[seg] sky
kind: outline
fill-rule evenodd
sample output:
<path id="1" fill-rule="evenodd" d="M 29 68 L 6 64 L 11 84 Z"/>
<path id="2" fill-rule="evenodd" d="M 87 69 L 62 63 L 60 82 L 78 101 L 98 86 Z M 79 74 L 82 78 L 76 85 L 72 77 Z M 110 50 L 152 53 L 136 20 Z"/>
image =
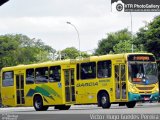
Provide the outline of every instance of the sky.
<path id="1" fill-rule="evenodd" d="M 53 48 L 57 50 L 61 50 L 72 46 L 79 49 L 79 41 L 77 33 L 73 26 L 66 23 L 68 21 L 72 23 L 77 29 L 79 33 L 80 41 L 80 51 L 92 51 L 97 48 L 98 42 L 100 40 L 107 37 L 107 33 L 114 32 L 122 29 L 127 28 L 131 31 L 131 14 L 126 12 L 115 12 L 111 11 L 111 0 L 11 0 L 0 7 L 0 35 L 11 34 L 21 34 L 26 35 L 31 38 L 41 39 L 45 44 L 49 45 Z M 146 22 L 151 22 L 155 16 L 160 14 L 157 12 L 152 12 L 148 13 L 142 12 L 132 13 L 132 25 L 133 33 L 138 32 L 139 28 L 144 27 Z"/>

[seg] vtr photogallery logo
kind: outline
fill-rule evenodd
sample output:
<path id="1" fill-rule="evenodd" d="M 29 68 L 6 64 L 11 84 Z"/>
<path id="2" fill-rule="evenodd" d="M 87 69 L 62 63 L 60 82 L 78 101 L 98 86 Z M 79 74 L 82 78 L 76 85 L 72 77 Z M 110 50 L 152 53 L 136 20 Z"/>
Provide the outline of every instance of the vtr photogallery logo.
<path id="1" fill-rule="evenodd" d="M 112 6 L 112 12 L 118 11 L 119 12 L 124 12 L 124 3 L 120 0 L 111 0 L 113 1 Z"/>
<path id="2" fill-rule="evenodd" d="M 160 0 L 111 0 L 112 10 L 111 8 L 112 12 L 160 12 Z"/>

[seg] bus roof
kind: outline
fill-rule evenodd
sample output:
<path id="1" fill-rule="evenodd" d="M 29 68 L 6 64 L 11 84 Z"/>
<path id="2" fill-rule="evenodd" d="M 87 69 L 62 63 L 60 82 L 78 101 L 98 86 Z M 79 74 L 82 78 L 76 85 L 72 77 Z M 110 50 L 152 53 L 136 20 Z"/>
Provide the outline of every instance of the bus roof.
<path id="1" fill-rule="evenodd" d="M 61 65 L 68 64 L 77 63 L 88 62 L 102 60 L 119 59 L 123 58 L 127 59 L 127 56 L 130 55 L 136 55 L 141 54 L 150 55 L 154 55 L 150 53 L 124 53 L 122 54 L 113 54 L 103 55 L 97 56 L 93 56 L 86 58 L 76 59 L 72 59 L 52 61 L 45 62 L 32 64 L 24 65 L 19 65 L 15 66 L 7 67 L 2 68 L 2 71 L 9 70 L 24 69 L 38 67 L 50 66 L 53 65 L 51 66 Z"/>

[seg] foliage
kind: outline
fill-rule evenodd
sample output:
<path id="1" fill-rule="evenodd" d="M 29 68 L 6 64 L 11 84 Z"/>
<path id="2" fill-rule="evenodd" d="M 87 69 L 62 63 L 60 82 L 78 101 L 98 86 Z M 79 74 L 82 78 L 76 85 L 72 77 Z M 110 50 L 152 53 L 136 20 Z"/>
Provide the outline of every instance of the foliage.
<path id="1" fill-rule="evenodd" d="M 79 51 L 74 47 L 67 47 L 69 48 L 65 48 L 65 49 L 61 51 L 61 53 L 65 60 L 66 59 L 74 59 L 79 56 Z"/>
<path id="2" fill-rule="evenodd" d="M 62 57 L 64 59 L 75 59 L 79 57 L 80 55 L 79 51 L 74 47 L 67 47 L 69 48 L 65 48 L 65 49 L 61 51 Z M 87 53 L 83 52 L 81 52 L 81 56 L 84 57 L 88 57 L 89 55 Z"/>
<path id="3" fill-rule="evenodd" d="M 117 44 L 114 46 L 113 45 L 113 49 L 115 52 L 113 53 L 125 53 L 133 51 L 131 50 L 132 46 L 132 45 L 131 41 L 127 40 L 129 41 L 121 41 Z"/>
<path id="4" fill-rule="evenodd" d="M 144 45 L 144 49 L 148 52 L 150 52 L 154 54 L 159 60 L 160 58 L 160 16 L 158 16 L 154 18 L 152 22 L 148 23 L 145 27 L 141 28 L 137 34 L 137 36 L 136 43 L 138 44 L 142 44 Z"/>
<path id="5" fill-rule="evenodd" d="M 131 52 L 131 48 L 133 47 L 131 47 L 134 42 L 135 37 L 134 36 L 132 41 L 132 34 L 127 30 L 129 29 L 125 29 L 118 31 L 119 32 L 109 33 L 107 35 L 107 37 L 99 41 L 98 46 L 98 47 L 95 52 L 96 55 L 100 55 L 112 53 L 118 53 Z"/>
<path id="6" fill-rule="evenodd" d="M 128 31 L 128 29 L 123 29 L 119 31 L 110 33 L 107 34 L 106 38 L 104 38 L 98 42 L 98 47 L 95 51 L 94 55 L 102 55 L 112 53 L 125 53 L 132 52 L 132 45 L 133 47 L 134 52 L 140 52 L 144 51 L 153 53 L 156 57 L 158 59 L 160 59 L 160 16 L 158 16 L 153 19 L 153 21 L 147 24 L 143 27 L 139 29 L 140 30 L 136 33 L 137 34 L 132 36 L 131 32 Z M 52 59 L 50 54 L 55 55 L 56 51 L 57 50 L 55 50 L 49 46 L 44 44 L 40 39 L 32 39 L 24 35 L 20 34 L 12 35 L 13 34 L 9 34 L 5 35 L 1 35 L 0 38 L 0 69 L 5 66 L 11 66 L 21 64 L 26 64 L 38 62 L 41 62 L 53 59 L 53 56 Z M 61 51 L 61 55 L 62 59 L 74 59 L 79 57 L 80 55 L 78 50 L 74 47 L 68 47 Z M 83 57 L 87 57 L 89 56 L 86 52 L 81 52 L 81 56 Z"/>
<path id="7" fill-rule="evenodd" d="M 49 53 L 53 53 L 56 51 L 49 46 L 44 44 L 41 40 L 31 39 L 28 37 L 24 35 L 18 34 L 14 35 L 6 35 L 0 36 L 0 68 L 4 67 L 5 66 L 11 66 L 21 64 L 27 64 L 37 62 L 45 61 L 49 60 Z"/>

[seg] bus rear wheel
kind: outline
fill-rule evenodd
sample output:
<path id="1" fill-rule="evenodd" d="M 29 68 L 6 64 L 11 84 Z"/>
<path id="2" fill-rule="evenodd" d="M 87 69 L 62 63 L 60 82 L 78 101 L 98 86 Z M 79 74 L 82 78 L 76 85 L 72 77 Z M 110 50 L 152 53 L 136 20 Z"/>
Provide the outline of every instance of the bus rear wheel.
<path id="1" fill-rule="evenodd" d="M 99 96 L 98 100 L 100 101 L 98 101 L 100 105 L 103 109 L 110 108 L 111 104 L 109 99 L 109 95 L 105 92 L 102 92 Z"/>
<path id="2" fill-rule="evenodd" d="M 63 110 L 67 110 L 72 106 L 68 105 L 58 105 L 54 107 L 56 108 L 55 109 Z"/>
<path id="3" fill-rule="evenodd" d="M 134 108 L 136 104 L 136 102 L 134 101 L 130 101 L 132 102 L 127 102 L 126 105 L 128 108 Z"/>
<path id="4" fill-rule="evenodd" d="M 34 102 L 34 107 L 36 111 L 46 111 L 48 108 L 48 106 L 43 106 L 43 101 L 41 96 L 35 96 L 34 99 L 33 104 Z"/>

